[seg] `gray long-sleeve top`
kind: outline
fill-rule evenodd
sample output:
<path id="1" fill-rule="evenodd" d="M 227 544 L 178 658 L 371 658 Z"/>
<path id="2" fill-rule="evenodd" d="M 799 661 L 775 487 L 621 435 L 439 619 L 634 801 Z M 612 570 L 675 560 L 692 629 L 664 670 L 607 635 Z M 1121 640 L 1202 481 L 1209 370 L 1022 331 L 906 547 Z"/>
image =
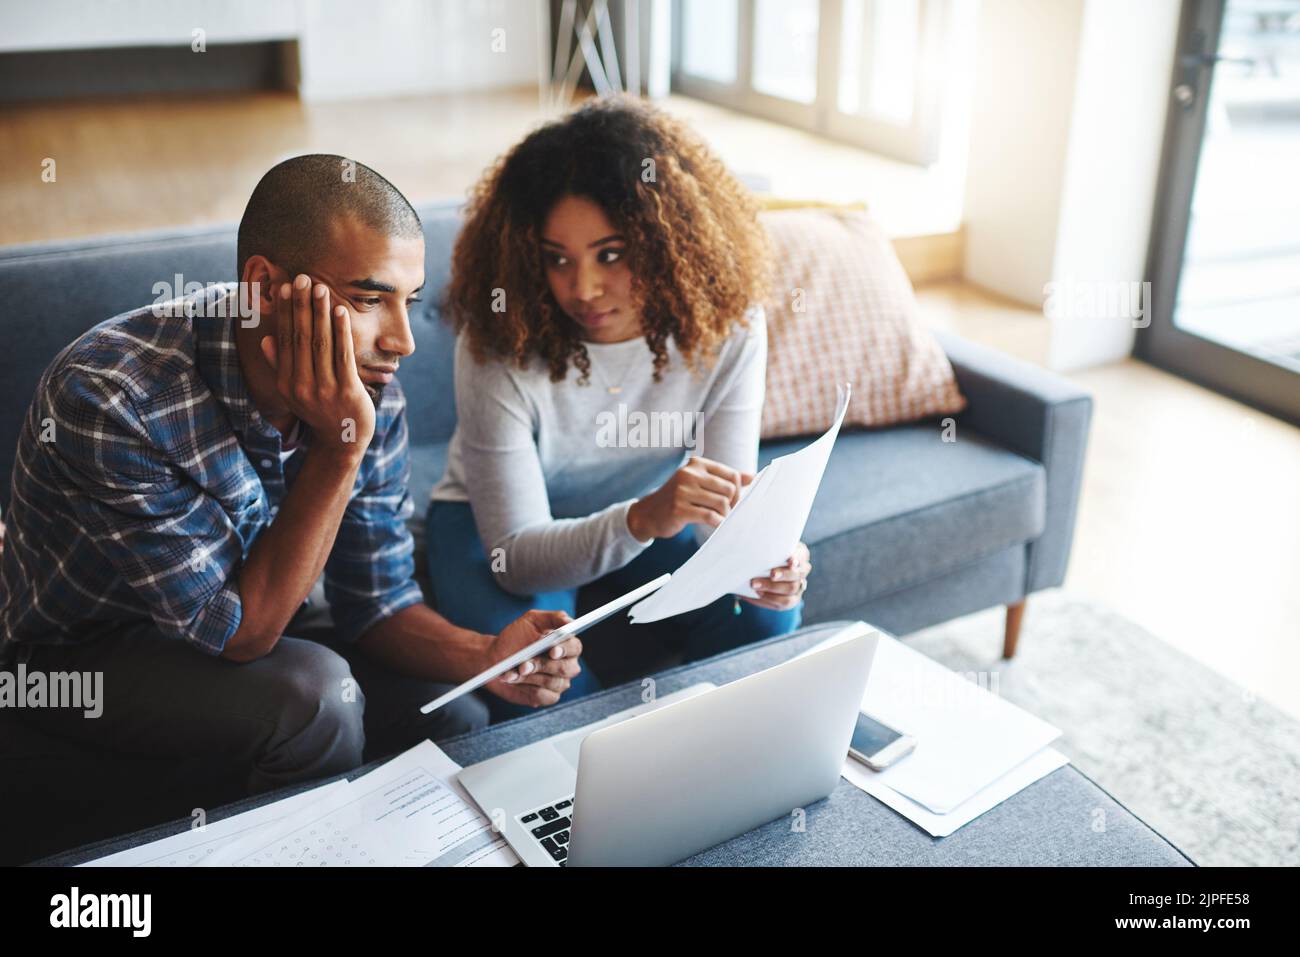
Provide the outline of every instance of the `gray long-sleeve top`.
<path id="1" fill-rule="evenodd" d="M 751 308 L 749 328 L 736 326 L 710 369 L 692 373 L 670 339 L 668 344 L 669 364 L 658 383 L 653 381 L 653 355 L 642 338 L 611 344 L 585 343 L 593 367 L 588 385 L 577 385 L 578 371 L 572 367 L 563 382 L 552 382 L 543 362 L 535 360 L 522 370 L 503 361 L 474 362 L 463 336 L 457 343 L 454 367 L 458 423 L 449 447 L 446 472 L 433 491 L 433 500 L 470 502 L 484 548 L 504 589 L 519 595 L 578 587 L 623 566 L 648 546 L 629 532 L 626 515 L 633 502 L 660 487 L 690 455 L 701 455 L 742 471 L 755 471 L 765 383 L 767 337 L 764 313 Z M 708 534 L 697 525 L 697 538 Z"/>

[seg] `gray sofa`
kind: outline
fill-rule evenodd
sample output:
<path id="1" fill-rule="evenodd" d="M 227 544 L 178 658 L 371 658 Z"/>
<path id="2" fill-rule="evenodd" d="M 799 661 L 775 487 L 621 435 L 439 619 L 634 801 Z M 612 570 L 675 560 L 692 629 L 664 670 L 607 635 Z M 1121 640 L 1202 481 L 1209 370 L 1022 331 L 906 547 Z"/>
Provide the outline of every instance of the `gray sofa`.
<path id="1" fill-rule="evenodd" d="M 1089 397 L 1056 376 L 955 337 L 942 336 L 970 408 L 957 418 L 956 442 L 942 442 L 937 421 L 841 435 L 805 533 L 815 567 L 805 605 L 805 623 L 858 617 L 899 635 L 976 610 L 1009 606 L 1005 653 L 1012 655 L 1025 596 L 1062 583 L 1070 551 L 1091 409 Z M 234 279 L 235 229 L 224 227 L 0 248 L 0 300 L 6 308 L 7 346 L 0 354 L 0 508 L 7 511 L 17 432 L 41 371 L 62 347 L 98 321 L 154 300 L 153 284 L 181 274 L 187 283 Z M 0 712 L 0 861 L 25 859 L 234 799 L 229 776 L 196 761 L 177 763 L 81 753 L 62 742 L 40 738 Z M 441 472 L 455 417 L 452 389 L 452 335 L 437 313 L 459 219 L 457 204 L 439 203 L 420 208 L 426 232 L 426 295 L 412 321 L 418 351 L 403 362 L 402 383 L 408 397 L 417 537 L 422 538 L 423 505 Z M 796 440 L 762 444 L 763 462 L 803 444 Z"/>

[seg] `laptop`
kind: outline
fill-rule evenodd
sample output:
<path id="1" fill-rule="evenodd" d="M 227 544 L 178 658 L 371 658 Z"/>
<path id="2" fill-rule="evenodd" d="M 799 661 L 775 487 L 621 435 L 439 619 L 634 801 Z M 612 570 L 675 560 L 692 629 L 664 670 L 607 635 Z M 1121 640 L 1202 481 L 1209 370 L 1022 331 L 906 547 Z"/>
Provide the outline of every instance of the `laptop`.
<path id="1" fill-rule="evenodd" d="M 838 782 L 867 683 L 878 635 L 861 621 L 840 631 L 837 643 L 719 687 L 702 683 L 463 769 L 457 779 L 489 818 L 500 824 L 503 835 L 523 863 L 532 866 L 656 866 L 672 864 L 828 796 Z"/>

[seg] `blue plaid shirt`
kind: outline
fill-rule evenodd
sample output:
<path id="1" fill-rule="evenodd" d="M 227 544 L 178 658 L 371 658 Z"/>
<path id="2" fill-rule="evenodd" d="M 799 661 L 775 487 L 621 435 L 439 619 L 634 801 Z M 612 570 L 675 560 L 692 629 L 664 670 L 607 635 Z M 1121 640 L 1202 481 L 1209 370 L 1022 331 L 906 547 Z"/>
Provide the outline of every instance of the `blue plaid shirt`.
<path id="1" fill-rule="evenodd" d="M 178 318 L 157 318 L 152 306 L 102 322 L 63 350 L 44 371 L 19 438 L 0 574 L 0 662 L 27 643 L 73 643 L 97 639 L 142 621 L 215 656 L 240 625 L 242 610 L 236 572 L 259 534 L 268 526 L 302 465 L 311 430 L 283 464 L 281 436 L 256 410 L 243 382 L 235 341 L 234 316 L 232 286 L 216 286 L 188 299 Z M 373 435 L 325 569 L 325 592 L 340 640 L 352 641 L 379 621 L 423 599 L 414 572 L 405 398 L 395 380 L 384 392 Z"/>

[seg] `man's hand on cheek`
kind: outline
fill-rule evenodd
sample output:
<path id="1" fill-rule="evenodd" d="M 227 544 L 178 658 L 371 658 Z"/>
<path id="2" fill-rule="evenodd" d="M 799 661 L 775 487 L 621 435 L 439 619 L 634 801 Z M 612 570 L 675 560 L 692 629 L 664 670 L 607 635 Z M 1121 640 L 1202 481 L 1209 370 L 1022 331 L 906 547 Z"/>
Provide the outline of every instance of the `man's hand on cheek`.
<path id="1" fill-rule="evenodd" d="M 344 304 L 331 307 L 330 289 L 300 273 L 291 284 L 283 284 L 276 292 L 276 334 L 262 339 L 263 354 L 276 374 L 277 392 L 293 414 L 312 428 L 314 438 L 325 448 L 354 455 L 363 454 L 374 434 L 376 406 L 357 373 L 350 313 Z"/>

